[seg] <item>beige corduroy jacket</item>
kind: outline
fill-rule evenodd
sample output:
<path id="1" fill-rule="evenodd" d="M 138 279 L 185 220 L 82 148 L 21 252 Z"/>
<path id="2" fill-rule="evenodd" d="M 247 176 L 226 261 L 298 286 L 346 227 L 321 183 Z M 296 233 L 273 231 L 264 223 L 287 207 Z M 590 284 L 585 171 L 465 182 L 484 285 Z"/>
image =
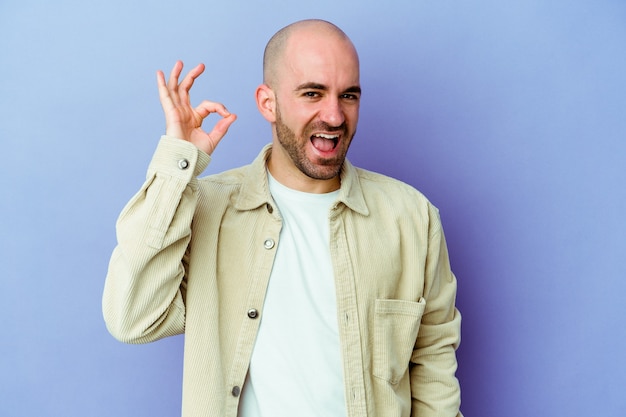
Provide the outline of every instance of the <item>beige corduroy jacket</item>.
<path id="1" fill-rule="evenodd" d="M 251 165 L 199 179 L 198 175 L 206 168 L 211 158 L 186 141 L 163 136 L 150 165 L 145 184 L 122 211 L 117 224 L 118 243 L 111 258 L 103 296 L 103 312 L 108 329 L 119 340 L 130 343 L 148 343 L 167 336 L 185 333 L 182 417 L 236 417 L 239 400 L 263 311 L 263 303 L 281 228 L 281 216 L 268 190 L 265 164 L 271 148 L 266 147 Z M 400 181 L 353 167 L 347 160 L 341 172 L 341 188 L 336 202 L 329 213 L 330 245 L 335 281 L 347 416 L 390 416 L 459 417 L 460 391 L 455 374 L 457 366 L 455 351 L 460 339 L 460 315 L 455 307 L 456 280 L 450 268 L 447 250 L 438 212 L 418 191 Z"/>

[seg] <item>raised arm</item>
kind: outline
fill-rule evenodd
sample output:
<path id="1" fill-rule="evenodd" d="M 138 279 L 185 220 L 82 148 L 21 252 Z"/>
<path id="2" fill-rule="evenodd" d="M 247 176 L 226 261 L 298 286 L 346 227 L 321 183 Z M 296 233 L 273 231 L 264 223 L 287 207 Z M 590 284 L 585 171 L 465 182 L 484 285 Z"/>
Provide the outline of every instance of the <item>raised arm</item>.
<path id="1" fill-rule="evenodd" d="M 111 257 L 103 295 L 103 313 L 107 327 L 113 336 L 122 341 L 132 343 L 143 343 L 184 332 L 186 309 L 185 305 L 187 272 L 186 252 L 191 236 L 191 226 L 198 199 L 198 176 L 207 166 L 212 152 L 236 118 L 221 104 L 205 100 L 195 108 L 190 105 L 189 92 L 195 80 L 204 71 L 204 65 L 198 65 L 179 83 L 183 64 L 179 60 L 174 67 L 166 84 L 162 71 L 157 72 L 159 95 L 166 119 L 166 135 L 161 139 L 150 165 L 145 183 L 123 210 L 117 221 L 117 244 Z M 222 117 L 208 134 L 202 128 L 202 121 L 212 113 L 217 113 Z"/>

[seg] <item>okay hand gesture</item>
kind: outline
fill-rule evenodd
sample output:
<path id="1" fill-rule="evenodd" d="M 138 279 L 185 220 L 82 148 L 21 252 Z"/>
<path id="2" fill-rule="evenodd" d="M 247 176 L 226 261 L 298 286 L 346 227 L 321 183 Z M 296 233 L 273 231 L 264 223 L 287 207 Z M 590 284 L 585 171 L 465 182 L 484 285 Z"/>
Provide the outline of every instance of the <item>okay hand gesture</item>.
<path id="1" fill-rule="evenodd" d="M 236 115 L 229 112 L 223 104 L 205 100 L 195 108 L 191 106 L 189 92 L 194 82 L 203 72 L 205 68 L 204 64 L 200 64 L 190 71 L 179 84 L 179 78 L 183 68 L 183 62 L 177 61 L 166 84 L 165 77 L 162 71 L 157 71 L 157 79 L 160 101 L 165 114 L 166 124 L 166 135 L 182 139 L 191 142 L 199 149 L 210 155 L 227 132 L 230 126 L 236 119 Z M 202 128 L 202 121 L 212 113 L 217 113 L 222 117 L 208 134 Z"/>

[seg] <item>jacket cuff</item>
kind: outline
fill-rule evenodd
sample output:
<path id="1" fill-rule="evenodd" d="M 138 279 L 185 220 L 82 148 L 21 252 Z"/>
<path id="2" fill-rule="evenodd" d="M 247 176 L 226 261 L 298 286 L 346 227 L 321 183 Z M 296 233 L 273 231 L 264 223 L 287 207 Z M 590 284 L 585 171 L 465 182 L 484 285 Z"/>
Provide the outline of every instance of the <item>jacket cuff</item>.
<path id="1" fill-rule="evenodd" d="M 191 143 L 184 140 L 163 135 L 159 142 L 148 169 L 148 178 L 157 172 L 188 182 L 202 173 L 211 161 L 211 156 L 200 150 Z"/>

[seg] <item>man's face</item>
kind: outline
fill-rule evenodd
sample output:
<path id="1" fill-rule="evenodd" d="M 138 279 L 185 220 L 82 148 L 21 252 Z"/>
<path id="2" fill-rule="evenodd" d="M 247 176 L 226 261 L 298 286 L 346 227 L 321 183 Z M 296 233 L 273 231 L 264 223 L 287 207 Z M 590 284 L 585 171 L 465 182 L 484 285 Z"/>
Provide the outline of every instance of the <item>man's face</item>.
<path id="1" fill-rule="evenodd" d="M 281 163 L 290 164 L 308 177 L 317 180 L 329 180 L 338 176 L 357 126 L 360 97 L 359 70 L 358 58 L 352 46 L 348 41 L 334 38 L 325 42 L 317 38 L 306 37 L 299 39 L 294 38 L 287 48 L 284 58 L 284 65 L 280 70 L 277 85 L 275 89 L 276 98 L 275 147 L 272 158 L 282 158 Z"/>

